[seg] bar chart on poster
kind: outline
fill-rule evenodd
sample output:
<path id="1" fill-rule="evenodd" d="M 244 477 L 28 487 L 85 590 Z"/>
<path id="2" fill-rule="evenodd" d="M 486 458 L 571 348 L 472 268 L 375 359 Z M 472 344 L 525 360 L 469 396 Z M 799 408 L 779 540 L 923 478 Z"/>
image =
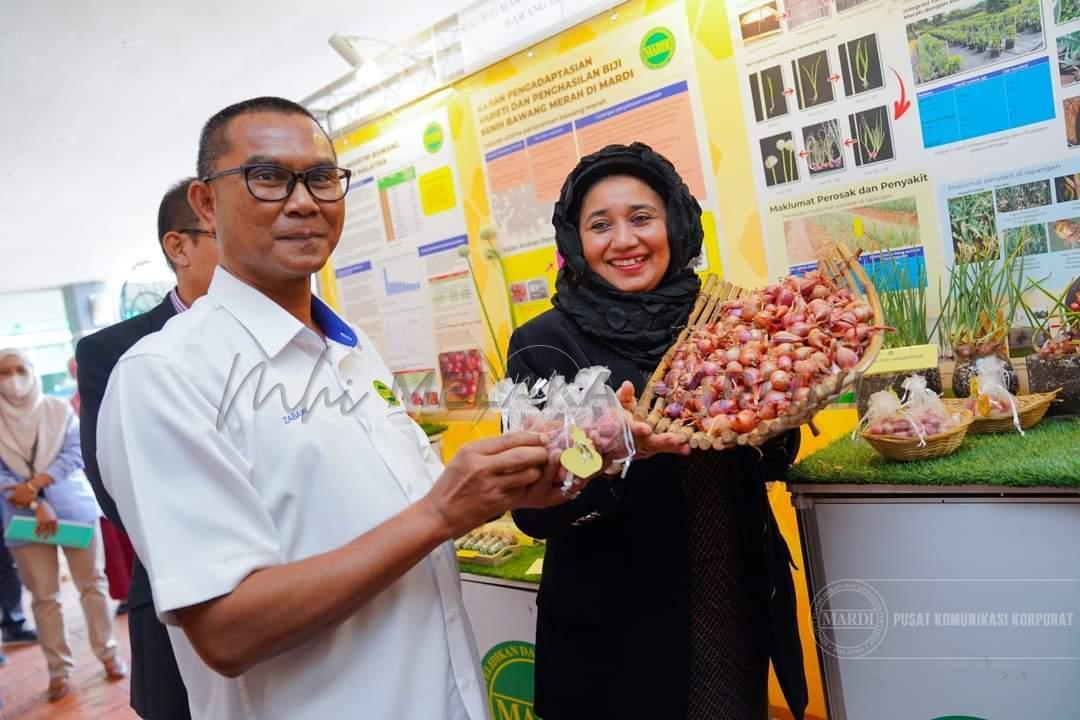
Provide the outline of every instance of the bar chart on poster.
<path id="1" fill-rule="evenodd" d="M 365 331 L 378 348 L 399 382 L 398 389 L 414 407 L 437 406 L 448 384 L 458 385 L 461 379 L 447 377 L 447 359 L 477 353 L 484 341 L 478 304 L 466 259 L 458 251 L 468 245 L 455 155 L 449 133 L 449 119 L 443 107 L 342 152 L 340 162 L 355 173 L 346 201 L 346 222 L 339 246 L 334 255 L 335 278 L 346 318 Z M 473 402 L 483 367 L 478 363 L 469 379 L 472 395 L 456 392 L 459 402 Z"/>

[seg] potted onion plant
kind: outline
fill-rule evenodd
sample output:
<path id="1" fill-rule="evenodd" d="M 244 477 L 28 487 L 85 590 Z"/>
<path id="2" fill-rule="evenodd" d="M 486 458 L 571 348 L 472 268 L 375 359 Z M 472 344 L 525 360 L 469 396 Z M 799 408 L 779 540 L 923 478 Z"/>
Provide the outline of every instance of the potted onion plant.
<path id="1" fill-rule="evenodd" d="M 1048 414 L 1080 414 L 1080 278 L 1059 297 L 1046 290 L 1040 281 L 1030 281 L 1029 290 L 1036 290 L 1050 301 L 1049 310 L 1044 313 L 1035 312 L 1028 304 L 1021 299 L 1025 312 L 1036 331 L 1033 345 L 1037 351 L 1026 358 L 1029 386 L 1032 393 L 1050 392 L 1060 389 L 1056 402 L 1051 404 Z"/>
<path id="2" fill-rule="evenodd" d="M 884 339 L 884 349 L 903 348 L 929 344 L 930 338 L 927 321 L 926 287 L 927 283 L 925 266 L 920 264 L 914 277 L 909 277 L 910 273 L 903 260 L 890 255 L 887 259 L 879 259 L 872 265 L 870 273 L 875 284 L 882 307 L 884 324 L 890 328 Z M 903 395 L 902 382 L 912 374 L 923 375 L 929 388 L 940 394 L 943 387 L 939 367 L 896 373 L 865 374 L 861 379 L 856 391 L 859 416 L 863 415 L 867 408 L 870 396 L 880 390 L 891 388 L 899 395 Z"/>
<path id="3" fill-rule="evenodd" d="M 998 356 L 1006 361 L 1010 392 L 1015 394 L 1019 388 L 1019 381 L 1009 361 L 1008 334 L 1019 305 L 1021 292 L 1013 277 L 1023 277 L 1023 259 L 1021 255 L 1025 243 L 1021 243 L 998 264 L 992 258 L 955 263 L 949 272 L 949 289 L 942 302 L 942 311 L 936 328 L 940 328 L 939 337 L 946 340 L 956 361 L 951 386 L 956 397 L 968 397 L 969 383 L 975 372 L 976 361 L 981 357 Z"/>

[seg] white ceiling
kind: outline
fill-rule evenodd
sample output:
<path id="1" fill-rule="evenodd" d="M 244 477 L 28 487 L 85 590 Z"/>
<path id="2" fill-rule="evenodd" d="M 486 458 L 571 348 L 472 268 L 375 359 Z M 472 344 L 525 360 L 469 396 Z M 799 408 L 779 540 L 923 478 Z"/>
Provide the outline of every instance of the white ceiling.
<path id="1" fill-rule="evenodd" d="M 299 100 L 345 73 L 349 67 L 326 43 L 332 32 L 400 40 L 463 8 L 468 0 L 310 0 L 300 3 L 277 0 L 92 0 L 0 0 L 0 215 L 0 292 L 124 277 L 137 261 L 161 259 L 156 240 L 156 209 L 161 196 L 171 183 L 194 172 L 198 131 L 209 116 L 226 105 L 248 97 L 271 94 Z"/>

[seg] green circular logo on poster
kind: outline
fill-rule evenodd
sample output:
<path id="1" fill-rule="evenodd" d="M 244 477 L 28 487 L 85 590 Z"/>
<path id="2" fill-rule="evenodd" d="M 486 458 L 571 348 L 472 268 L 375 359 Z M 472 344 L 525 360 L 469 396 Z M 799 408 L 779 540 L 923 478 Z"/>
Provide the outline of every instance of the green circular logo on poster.
<path id="1" fill-rule="evenodd" d="M 520 641 L 506 641 L 493 646 L 485 655 L 482 661 L 482 669 L 487 689 L 492 715 L 495 720 L 536 720 L 533 708 L 535 648 L 533 644 Z"/>
<path id="2" fill-rule="evenodd" d="M 657 27 L 648 31 L 642 39 L 639 50 L 641 59 L 645 66 L 651 69 L 660 69 L 667 65 L 675 55 L 675 37 L 669 29 L 662 27 Z"/>
<path id="3" fill-rule="evenodd" d="M 423 134 L 423 143 L 425 148 L 428 152 L 433 154 L 437 152 L 442 148 L 444 141 L 444 134 L 443 129 L 439 123 L 433 122 L 425 127 Z"/>

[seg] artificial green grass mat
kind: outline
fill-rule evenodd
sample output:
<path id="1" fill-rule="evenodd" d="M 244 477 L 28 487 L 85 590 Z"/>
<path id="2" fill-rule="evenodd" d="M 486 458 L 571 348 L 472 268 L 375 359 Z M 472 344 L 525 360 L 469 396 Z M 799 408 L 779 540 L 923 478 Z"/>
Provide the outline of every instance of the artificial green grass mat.
<path id="1" fill-rule="evenodd" d="M 853 440 L 847 436 L 806 457 L 791 469 L 788 481 L 792 483 L 931 485 L 951 486 L 976 484 L 1021 487 L 1080 487 L 1080 418 L 1047 418 L 1021 436 L 1017 432 L 999 434 L 967 435 L 961 447 L 954 454 L 940 458 L 902 463 L 885 460 L 861 439 Z"/>
<path id="2" fill-rule="evenodd" d="M 460 572 L 497 578 L 539 584 L 540 575 L 529 575 L 525 574 L 534 561 L 544 556 L 545 545 L 535 545 L 523 549 L 518 555 L 499 567 L 493 567 L 471 563 L 459 560 Z"/>

